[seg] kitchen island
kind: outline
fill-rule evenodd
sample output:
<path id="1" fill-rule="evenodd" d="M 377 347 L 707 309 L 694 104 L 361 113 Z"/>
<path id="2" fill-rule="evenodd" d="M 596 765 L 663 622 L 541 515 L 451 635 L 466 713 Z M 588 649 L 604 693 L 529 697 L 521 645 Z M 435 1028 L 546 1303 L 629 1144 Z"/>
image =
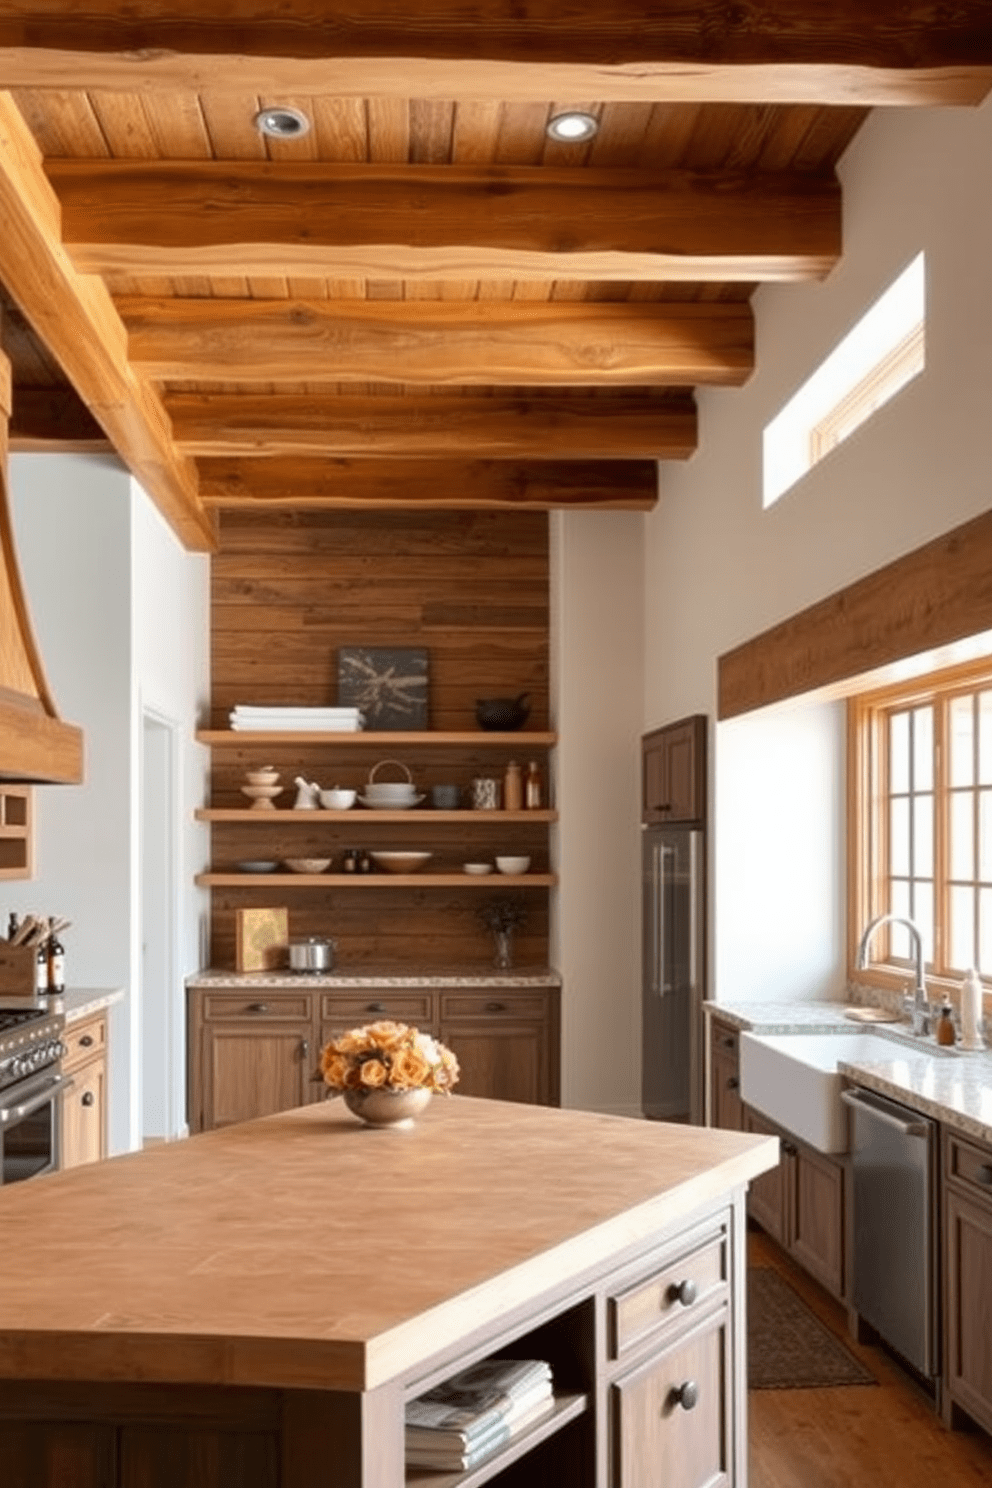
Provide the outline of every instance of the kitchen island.
<path id="1" fill-rule="evenodd" d="M 748 1181 L 777 1162 L 777 1141 L 767 1138 L 454 1096 L 436 1099 L 411 1130 L 365 1128 L 334 1100 L 11 1188 L 0 1195 L 5 1261 L 0 1283 L 0 1448 L 8 1488 L 156 1488 L 188 1483 L 201 1488 L 385 1488 L 568 1483 L 569 1488 L 633 1488 L 649 1473 L 672 1488 L 746 1483 L 744 1347 L 744 1195 Z M 496 1352 L 549 1359 L 555 1376 L 556 1409 L 481 1466 L 463 1474 L 404 1471 L 403 1403 L 466 1364 Z"/>

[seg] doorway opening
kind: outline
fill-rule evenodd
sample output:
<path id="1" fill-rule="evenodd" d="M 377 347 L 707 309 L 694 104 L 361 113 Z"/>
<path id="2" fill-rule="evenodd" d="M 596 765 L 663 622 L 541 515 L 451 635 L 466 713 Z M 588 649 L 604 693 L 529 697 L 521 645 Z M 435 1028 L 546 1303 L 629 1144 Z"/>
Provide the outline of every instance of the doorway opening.
<path id="1" fill-rule="evenodd" d="M 178 724 L 147 709 L 142 714 L 141 797 L 141 943 L 139 1008 L 141 1061 L 140 1108 L 142 1146 L 168 1140 L 179 1134 L 176 1088 L 177 1062 L 182 1043 L 181 1007 L 174 990 L 177 955 L 179 845 L 178 780 Z"/>

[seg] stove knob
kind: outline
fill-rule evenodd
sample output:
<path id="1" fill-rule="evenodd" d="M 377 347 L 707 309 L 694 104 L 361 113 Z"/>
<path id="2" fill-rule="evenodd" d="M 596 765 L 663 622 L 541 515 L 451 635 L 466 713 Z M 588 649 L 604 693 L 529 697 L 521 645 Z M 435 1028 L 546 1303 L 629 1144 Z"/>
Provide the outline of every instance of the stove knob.
<path id="1" fill-rule="evenodd" d="M 29 1072 L 29 1067 L 25 1056 L 16 1056 L 11 1063 L 11 1072 L 16 1078 L 20 1078 Z"/>

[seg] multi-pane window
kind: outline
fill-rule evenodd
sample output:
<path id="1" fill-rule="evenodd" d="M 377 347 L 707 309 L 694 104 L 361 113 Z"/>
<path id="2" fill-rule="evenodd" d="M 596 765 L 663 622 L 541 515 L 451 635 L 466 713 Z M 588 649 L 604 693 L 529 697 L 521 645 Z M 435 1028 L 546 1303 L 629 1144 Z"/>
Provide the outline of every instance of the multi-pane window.
<path id="1" fill-rule="evenodd" d="M 852 909 L 857 922 L 851 929 L 854 941 L 869 918 L 888 912 L 913 921 L 920 930 L 930 975 L 958 982 L 972 965 L 987 979 L 992 979 L 992 672 L 986 662 L 983 670 L 960 671 L 909 686 L 900 694 L 891 691 L 854 700 L 851 769 L 855 783 L 852 822 L 854 836 Z M 896 924 L 872 943 L 873 964 L 901 971 L 911 960 L 910 935 Z"/>

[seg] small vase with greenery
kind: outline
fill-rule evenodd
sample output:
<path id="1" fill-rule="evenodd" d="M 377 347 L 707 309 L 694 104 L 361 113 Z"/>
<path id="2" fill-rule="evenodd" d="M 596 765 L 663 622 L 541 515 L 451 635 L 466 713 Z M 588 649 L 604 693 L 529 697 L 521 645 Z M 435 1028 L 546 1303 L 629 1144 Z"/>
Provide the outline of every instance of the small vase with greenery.
<path id="1" fill-rule="evenodd" d="M 513 966 L 513 937 L 516 929 L 526 924 L 526 912 L 520 900 L 512 897 L 486 900 L 477 911 L 480 919 L 493 936 L 495 948 L 493 966 L 504 971 Z"/>

